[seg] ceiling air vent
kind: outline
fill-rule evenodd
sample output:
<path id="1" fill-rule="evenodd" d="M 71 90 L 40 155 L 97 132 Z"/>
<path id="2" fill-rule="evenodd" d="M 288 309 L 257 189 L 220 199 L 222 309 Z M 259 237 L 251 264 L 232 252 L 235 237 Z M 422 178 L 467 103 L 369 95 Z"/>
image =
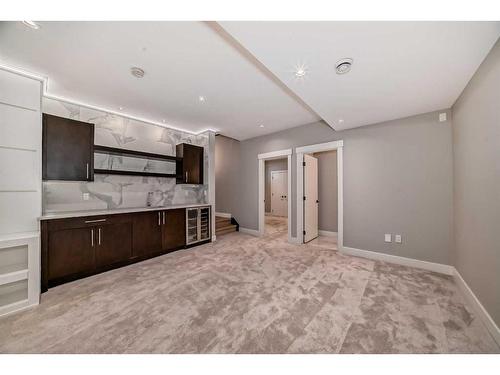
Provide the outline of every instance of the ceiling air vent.
<path id="1" fill-rule="evenodd" d="M 337 74 L 345 74 L 349 72 L 351 68 L 353 61 L 354 60 L 350 58 L 347 58 L 337 61 L 335 68 Z"/>
<path id="2" fill-rule="evenodd" d="M 132 75 L 138 78 L 143 78 L 145 73 L 146 72 L 142 69 L 138 67 L 132 67 L 130 70 Z"/>

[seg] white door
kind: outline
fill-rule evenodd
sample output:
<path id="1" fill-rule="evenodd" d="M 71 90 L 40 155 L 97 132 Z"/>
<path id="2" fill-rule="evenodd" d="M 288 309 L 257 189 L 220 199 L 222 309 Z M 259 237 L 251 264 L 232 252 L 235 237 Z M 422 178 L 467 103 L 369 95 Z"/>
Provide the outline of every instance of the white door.
<path id="1" fill-rule="evenodd" d="M 305 200 L 304 201 L 304 242 L 310 241 L 318 236 L 318 163 L 317 159 L 309 155 L 304 155 L 304 193 Z"/>
<path id="2" fill-rule="evenodd" d="M 286 217 L 288 210 L 288 196 L 287 198 L 288 190 L 287 171 L 271 171 L 271 213 L 276 216 L 282 216 Z"/>

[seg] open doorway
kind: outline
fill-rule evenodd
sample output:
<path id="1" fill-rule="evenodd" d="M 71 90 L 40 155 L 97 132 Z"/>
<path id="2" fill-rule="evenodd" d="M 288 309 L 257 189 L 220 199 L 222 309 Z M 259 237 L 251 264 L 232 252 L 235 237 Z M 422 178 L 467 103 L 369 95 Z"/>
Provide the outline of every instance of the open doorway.
<path id="1" fill-rule="evenodd" d="M 289 221 L 291 214 L 291 201 L 289 198 L 291 194 L 291 161 L 292 149 L 287 149 L 258 155 L 259 167 L 259 173 L 258 182 L 259 186 L 258 229 L 259 236 L 272 235 L 277 233 L 281 233 L 287 236 L 288 242 L 292 242 Z"/>
<path id="2" fill-rule="evenodd" d="M 304 155 L 305 161 L 307 156 L 315 159 L 317 166 L 317 177 L 315 182 L 317 187 L 316 202 L 317 212 L 315 212 L 316 216 L 316 234 L 314 238 L 310 239 L 309 244 L 316 245 L 333 250 L 338 250 L 337 237 L 338 239 L 338 198 L 337 167 L 337 150 L 326 150 L 328 151 L 317 152 L 310 155 Z M 304 173 L 304 187 L 311 184 L 307 184 L 309 175 Z M 306 228 L 305 242 L 307 242 L 307 230 Z M 304 224 L 307 226 L 307 219 Z M 304 215 L 308 214 L 305 210 Z M 305 194 L 307 195 L 307 189 Z"/>
<path id="3" fill-rule="evenodd" d="M 265 160 L 265 234 L 286 233 L 288 228 L 288 171 L 287 158 L 280 158 L 282 159 Z"/>
<path id="4" fill-rule="evenodd" d="M 333 250 L 341 249 L 343 236 L 342 172 L 342 141 L 321 144 L 302 147 L 296 149 L 297 153 L 297 230 L 299 242 L 314 245 Z"/>

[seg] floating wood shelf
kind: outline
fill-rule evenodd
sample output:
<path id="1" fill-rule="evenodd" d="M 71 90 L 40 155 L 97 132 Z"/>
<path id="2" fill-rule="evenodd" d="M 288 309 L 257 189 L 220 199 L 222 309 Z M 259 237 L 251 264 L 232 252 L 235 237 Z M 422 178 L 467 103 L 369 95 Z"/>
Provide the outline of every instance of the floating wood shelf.
<path id="1" fill-rule="evenodd" d="M 141 176 L 150 177 L 160 177 L 175 178 L 180 177 L 175 174 L 157 173 L 153 172 L 133 171 L 118 170 L 98 169 L 94 169 L 94 173 L 97 174 L 121 175 Z"/>
<path id="2" fill-rule="evenodd" d="M 104 146 L 94 145 L 94 153 L 105 154 L 143 159 L 165 161 L 175 163 L 182 161 L 182 158 L 168 155 L 157 154 L 139 151 Z M 180 177 L 174 173 L 165 173 L 142 171 L 116 170 L 114 169 L 104 169 L 94 168 L 94 174 L 124 175 L 136 176 L 153 177 L 178 178 Z"/>
<path id="3" fill-rule="evenodd" d="M 178 161 L 182 160 L 182 158 L 174 156 L 158 154 L 150 153 L 139 151 L 123 149 L 98 145 L 94 145 L 94 153 L 100 153 L 116 155 L 121 156 L 126 156 L 147 159 L 165 160 L 174 161 Z"/>

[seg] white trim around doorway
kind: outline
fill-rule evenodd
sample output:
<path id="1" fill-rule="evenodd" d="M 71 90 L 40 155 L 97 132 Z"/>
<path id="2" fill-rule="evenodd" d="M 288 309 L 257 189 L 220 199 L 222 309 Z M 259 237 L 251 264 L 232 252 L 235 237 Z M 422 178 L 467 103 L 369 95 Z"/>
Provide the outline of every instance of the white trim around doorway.
<path id="1" fill-rule="evenodd" d="M 342 251 L 343 245 L 343 140 L 336 141 L 299 147 L 295 149 L 297 160 L 296 169 L 297 173 L 296 188 L 296 200 L 297 208 L 296 225 L 297 243 L 304 243 L 303 228 L 303 168 L 304 154 L 335 150 L 337 151 L 337 172 L 338 194 L 338 249 Z"/>
<path id="2" fill-rule="evenodd" d="M 258 154 L 258 231 L 260 237 L 264 236 L 265 232 L 265 161 L 267 160 L 280 159 L 286 157 L 287 159 L 288 185 L 288 225 L 287 224 L 288 232 L 288 242 L 292 242 L 291 231 L 291 221 L 290 219 L 292 214 L 291 203 L 291 161 L 292 149 L 286 149 L 267 153 Z"/>

